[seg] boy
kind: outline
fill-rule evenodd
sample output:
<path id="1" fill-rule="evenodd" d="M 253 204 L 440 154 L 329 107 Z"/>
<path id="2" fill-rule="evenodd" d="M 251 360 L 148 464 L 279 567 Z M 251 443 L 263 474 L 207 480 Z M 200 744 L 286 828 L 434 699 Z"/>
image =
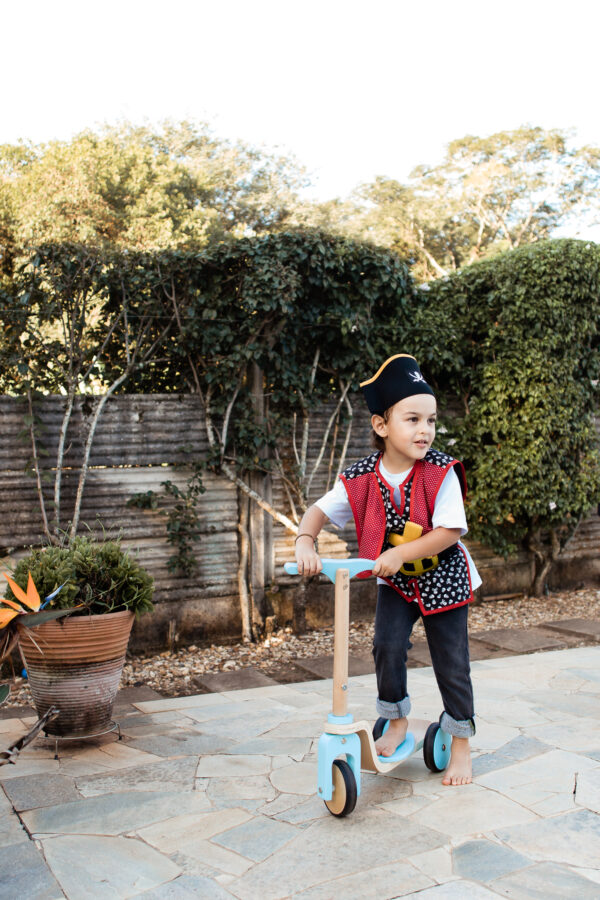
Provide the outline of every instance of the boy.
<path id="1" fill-rule="evenodd" d="M 471 782 L 469 739 L 475 732 L 467 630 L 467 606 L 481 580 L 466 549 L 458 540 L 467 530 L 463 501 L 466 486 L 463 465 L 446 454 L 430 449 L 435 435 L 436 399 L 412 355 L 398 354 L 389 358 L 372 378 L 360 384 L 371 415 L 376 452 L 343 471 L 335 488 L 310 507 L 302 518 L 296 540 L 296 557 L 300 574 L 315 575 L 322 569 L 316 549 L 316 538 L 328 519 L 341 528 L 353 514 L 359 543 L 359 556 L 375 560 L 372 572 L 379 577 L 373 652 L 378 686 L 377 714 L 390 720 L 389 727 L 375 745 L 379 756 L 391 756 L 406 736 L 410 699 L 407 692 L 406 658 L 413 624 L 421 615 L 444 708 L 439 724 L 453 736 L 450 762 L 442 780 L 445 785 L 461 785 Z"/>

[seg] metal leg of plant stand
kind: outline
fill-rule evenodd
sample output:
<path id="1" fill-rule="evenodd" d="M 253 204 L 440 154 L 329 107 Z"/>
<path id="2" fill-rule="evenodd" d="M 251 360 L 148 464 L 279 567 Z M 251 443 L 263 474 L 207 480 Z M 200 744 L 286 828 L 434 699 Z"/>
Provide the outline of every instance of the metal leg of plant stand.
<path id="1" fill-rule="evenodd" d="M 44 731 L 44 733 L 47 738 L 54 738 L 55 744 L 55 752 L 54 759 L 59 760 L 58 749 L 58 745 L 59 741 L 78 741 L 100 736 L 117 731 L 118 733 L 118 741 L 121 741 L 123 736 L 121 731 L 120 724 L 116 722 L 111 722 L 109 727 L 101 731 L 88 734 L 82 734 L 63 736 L 50 735 Z"/>

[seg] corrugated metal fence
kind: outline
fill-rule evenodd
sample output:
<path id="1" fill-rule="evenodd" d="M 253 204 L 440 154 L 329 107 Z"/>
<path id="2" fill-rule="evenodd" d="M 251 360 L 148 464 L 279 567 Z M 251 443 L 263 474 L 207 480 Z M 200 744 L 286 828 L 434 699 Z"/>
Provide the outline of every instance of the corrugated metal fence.
<path id="1" fill-rule="evenodd" d="M 122 395 L 109 400 L 94 438 L 80 521 L 93 531 L 121 532 L 124 545 L 138 551 L 141 561 L 155 577 L 157 612 L 137 622 L 134 643 L 139 647 L 163 646 L 176 640 L 204 640 L 240 634 L 241 624 L 237 583 L 239 500 L 237 488 L 227 479 L 208 474 L 203 477 L 206 491 L 199 499 L 200 538 L 194 547 L 199 571 L 190 578 L 168 571 L 166 563 L 173 550 L 167 543 L 164 512 L 127 506 L 132 495 L 159 490 L 167 479 L 183 487 L 191 461 L 202 458 L 208 448 L 200 402 L 194 395 Z M 43 541 L 39 504 L 32 474 L 26 472 L 32 456 L 24 420 L 28 410 L 21 399 L 0 396 L 0 556 L 16 559 L 26 546 Z M 281 567 L 293 554 L 293 537 L 254 509 L 251 539 L 265 546 L 264 558 L 260 557 L 261 572 L 253 571 L 254 586 L 258 594 L 276 584 L 284 588 L 290 584 Z M 560 563 L 555 579 L 570 585 L 600 575 L 596 553 L 600 542 L 600 519 L 596 514 L 583 522 Z M 60 515 L 65 528 L 72 512 L 83 449 L 82 442 L 93 400 L 76 403 L 68 433 Z M 483 576 L 486 594 L 499 594 L 522 590 L 529 581 L 529 561 L 524 553 L 508 565 L 481 546 L 470 545 Z M 41 421 L 39 442 L 46 452 L 43 463 L 52 475 L 65 399 L 54 395 L 36 402 L 35 412 Z M 342 532 L 325 536 L 322 546 L 328 556 L 344 556 L 357 550 L 351 524 Z M 365 416 L 355 417 L 346 465 L 365 454 L 370 430 Z M 314 465 L 323 428 L 332 410 L 325 409 L 311 421 L 307 466 Z M 326 457 L 312 484 L 310 499 L 320 496 L 336 473 Z M 269 487 L 276 508 L 289 514 L 282 480 L 274 476 Z M 43 483 L 50 511 L 53 487 L 51 479 Z M 161 506 L 168 508 L 168 498 L 161 496 Z M 262 528 L 259 542 L 256 528 Z"/>

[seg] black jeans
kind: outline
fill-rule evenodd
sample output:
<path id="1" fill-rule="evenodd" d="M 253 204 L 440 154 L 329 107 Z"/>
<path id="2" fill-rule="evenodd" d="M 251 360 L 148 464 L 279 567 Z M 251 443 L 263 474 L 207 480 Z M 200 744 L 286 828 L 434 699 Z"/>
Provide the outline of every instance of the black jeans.
<path id="1" fill-rule="evenodd" d="M 468 604 L 422 617 L 435 675 L 445 709 L 439 722 L 447 732 L 458 737 L 468 737 L 475 734 L 473 694 L 470 671 L 467 622 L 468 618 Z M 388 585 L 379 585 L 373 647 L 378 689 L 377 711 L 380 716 L 390 719 L 407 716 L 411 705 L 407 690 L 407 654 L 410 644 L 410 636 L 415 622 L 422 614 L 416 602 L 409 603 Z"/>

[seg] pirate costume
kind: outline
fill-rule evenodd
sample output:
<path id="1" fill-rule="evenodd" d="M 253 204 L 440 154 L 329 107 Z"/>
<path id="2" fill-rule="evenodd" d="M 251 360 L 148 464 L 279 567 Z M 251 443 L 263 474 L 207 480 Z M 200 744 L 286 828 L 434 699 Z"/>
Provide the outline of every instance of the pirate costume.
<path id="1" fill-rule="evenodd" d="M 422 617 L 436 677 L 444 705 L 441 726 L 456 737 L 469 737 L 475 732 L 467 631 L 467 606 L 481 580 L 466 548 L 459 542 L 434 557 L 405 563 L 394 576 L 379 579 L 373 655 L 375 660 L 378 688 L 377 713 L 388 719 L 407 716 L 411 708 L 407 692 L 406 663 L 412 629 L 417 618 Z M 375 559 L 389 547 L 412 540 L 438 527 L 467 530 L 463 501 L 467 489 L 463 465 L 445 453 L 429 449 L 424 458 L 416 461 L 408 472 L 389 473 L 382 464 L 383 451 L 373 453 L 346 469 L 333 489 L 315 504 L 340 528 L 353 515 L 359 544 L 359 557 Z M 415 394 L 433 394 L 413 357 L 401 353 L 387 360 L 373 378 L 361 384 L 370 413 L 381 416 L 397 402 Z"/>

